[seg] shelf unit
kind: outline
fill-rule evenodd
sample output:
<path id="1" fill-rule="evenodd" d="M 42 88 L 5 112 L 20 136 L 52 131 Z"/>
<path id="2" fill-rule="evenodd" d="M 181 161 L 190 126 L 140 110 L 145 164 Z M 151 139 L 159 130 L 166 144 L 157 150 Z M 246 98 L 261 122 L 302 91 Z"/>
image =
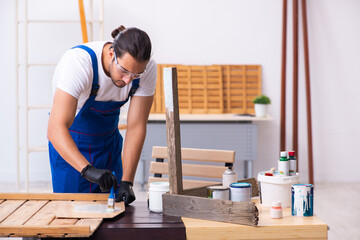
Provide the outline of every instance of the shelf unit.
<path id="1" fill-rule="evenodd" d="M 28 18 L 29 4 L 30 0 L 16 0 L 15 5 L 16 29 L 15 33 L 16 45 L 16 71 L 15 75 L 16 79 L 16 104 L 17 108 L 16 115 L 16 140 L 17 144 L 16 163 L 16 185 L 17 191 L 29 192 L 29 154 L 35 152 L 44 152 L 48 151 L 48 146 L 29 146 L 29 142 L 31 138 L 29 131 L 29 110 L 39 110 L 48 109 L 50 112 L 50 105 L 29 105 L 29 68 L 36 66 L 40 67 L 45 66 L 56 66 L 57 63 L 33 63 L 29 62 L 29 41 L 28 37 L 29 33 L 29 24 L 48 23 L 59 23 L 63 24 L 74 23 L 80 23 L 80 20 L 32 20 Z M 87 19 L 88 17 L 87 25 L 89 37 L 89 41 L 93 41 L 93 36 L 94 24 L 98 24 L 99 28 L 99 40 L 103 40 L 104 32 L 103 15 L 104 9 L 104 0 L 98 0 L 97 2 L 99 6 L 99 19 L 95 20 L 93 18 L 94 9 L 93 8 L 93 0 L 88 0 L 86 6 L 89 7 Z M 21 164 L 21 153 L 23 150 L 25 154 L 25 189 L 21 189 L 21 180 L 20 176 Z M 22 33 L 24 37 L 22 42 L 20 42 L 19 35 L 19 25 L 24 23 L 24 29 Z M 20 61 L 19 52 L 20 46 L 23 46 L 24 52 L 23 61 Z M 24 92 L 23 101 L 19 101 L 21 89 Z M 21 67 L 24 67 L 24 74 L 21 78 L 19 73 Z M 21 110 L 24 110 L 24 118 L 20 119 Z M 24 131 L 20 132 L 21 125 L 24 125 Z M 21 6 L 23 10 L 22 15 L 19 11 Z M 25 139 L 22 145 L 21 143 L 21 138 Z M 50 50 L 46 54 L 52 54 Z M 82 35 L 80 31 L 78 35 Z"/>

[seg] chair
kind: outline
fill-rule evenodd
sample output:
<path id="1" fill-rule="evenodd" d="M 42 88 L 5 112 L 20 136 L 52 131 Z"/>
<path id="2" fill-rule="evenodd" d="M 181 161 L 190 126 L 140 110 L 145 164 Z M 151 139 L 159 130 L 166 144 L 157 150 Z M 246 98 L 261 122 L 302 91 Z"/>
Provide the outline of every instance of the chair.
<path id="1" fill-rule="evenodd" d="M 218 162 L 224 163 L 224 166 L 204 165 L 196 164 L 192 164 L 182 163 L 182 173 L 183 177 L 185 176 L 198 177 L 205 178 L 204 180 L 197 180 L 183 179 L 183 190 L 194 188 L 207 186 L 220 183 L 222 181 L 222 177 L 223 173 L 228 167 L 232 167 L 235 159 L 235 151 L 223 150 L 202 149 L 190 148 L 181 148 L 181 154 L 182 160 L 196 161 L 213 163 Z M 168 174 L 168 163 L 163 160 L 168 158 L 167 147 L 153 146 L 152 153 L 152 158 L 156 158 L 156 161 L 152 161 L 150 167 L 150 173 L 154 174 L 154 176 L 149 178 L 148 185 L 152 182 L 168 181 L 168 178 L 163 178 L 162 175 L 164 174 Z M 220 180 L 216 183 L 214 180 L 210 181 L 209 182 L 207 178 L 215 178 Z"/>

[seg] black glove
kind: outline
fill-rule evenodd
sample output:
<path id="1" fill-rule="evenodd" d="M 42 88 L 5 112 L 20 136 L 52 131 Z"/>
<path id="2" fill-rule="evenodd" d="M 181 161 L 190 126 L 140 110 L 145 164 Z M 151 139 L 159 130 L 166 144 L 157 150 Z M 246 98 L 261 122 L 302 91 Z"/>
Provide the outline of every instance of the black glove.
<path id="1" fill-rule="evenodd" d="M 133 202 L 136 198 L 132 187 L 134 185 L 130 182 L 126 181 L 121 181 L 118 187 L 118 195 L 115 202 L 124 201 L 126 205 L 127 205 Z"/>
<path id="2" fill-rule="evenodd" d="M 97 169 L 90 164 L 83 168 L 80 175 L 89 181 L 95 183 L 99 185 L 102 192 L 106 192 L 111 190 L 111 187 L 114 187 L 114 191 L 116 189 L 117 185 L 117 180 L 115 176 L 108 170 L 102 169 Z"/>

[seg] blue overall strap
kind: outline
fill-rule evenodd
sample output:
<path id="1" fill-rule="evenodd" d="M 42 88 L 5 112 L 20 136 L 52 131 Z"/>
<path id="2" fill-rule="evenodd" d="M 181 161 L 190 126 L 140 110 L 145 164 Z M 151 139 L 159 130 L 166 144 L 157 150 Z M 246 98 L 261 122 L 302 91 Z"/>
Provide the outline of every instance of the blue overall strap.
<path id="1" fill-rule="evenodd" d="M 139 87 L 139 83 L 140 79 L 138 78 L 139 79 L 134 79 L 132 82 L 132 87 L 129 93 L 129 97 L 131 97 L 136 91 Z"/>
<path id="2" fill-rule="evenodd" d="M 84 45 L 79 45 L 72 48 L 72 49 L 76 48 L 80 48 L 88 52 L 90 56 L 92 61 L 93 73 L 93 78 L 92 89 L 90 95 L 95 97 L 99 89 L 98 80 L 98 68 L 97 57 L 94 51 L 90 48 Z"/>

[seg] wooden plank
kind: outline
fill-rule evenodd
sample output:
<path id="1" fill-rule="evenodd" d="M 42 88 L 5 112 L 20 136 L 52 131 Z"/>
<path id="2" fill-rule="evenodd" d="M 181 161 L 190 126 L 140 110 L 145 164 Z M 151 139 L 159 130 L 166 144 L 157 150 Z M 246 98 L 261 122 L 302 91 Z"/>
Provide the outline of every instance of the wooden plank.
<path id="1" fill-rule="evenodd" d="M 98 200 L 107 201 L 108 197 L 109 194 L 103 193 L 90 193 L 92 194 L 84 193 L 20 193 L 22 194 L 14 193 L 0 193 L 0 199 L 19 200 L 27 199 L 28 200 L 68 200 L 87 201 L 92 200 L 96 201 Z"/>
<path id="2" fill-rule="evenodd" d="M 0 204 L 0 223 L 10 215 L 17 209 L 26 201 L 24 200 L 6 200 Z"/>
<path id="3" fill-rule="evenodd" d="M 199 164 L 182 164 L 182 175 L 185 176 L 208 177 L 206 178 L 218 178 L 222 179 L 222 176 L 227 167 L 221 166 L 197 165 Z M 168 168 L 169 170 L 168 163 L 164 162 L 151 162 L 150 168 L 150 172 L 152 173 L 167 174 L 169 173 Z"/>
<path id="4" fill-rule="evenodd" d="M 253 202 L 237 202 L 225 200 L 212 199 L 200 197 L 183 195 L 163 194 L 163 214 L 171 216 L 177 216 L 216 221 L 233 223 L 251 226 L 256 226 L 258 223 L 258 217 L 259 213 L 257 208 Z"/>
<path id="5" fill-rule="evenodd" d="M 110 212 L 106 212 L 107 202 L 103 202 L 99 201 L 98 202 L 74 201 L 68 201 L 58 205 L 56 213 L 56 218 L 112 218 L 117 216 L 125 211 L 125 206 L 123 201 L 115 203 L 115 207 L 118 211 Z M 80 211 L 76 209 L 81 207 L 82 204 L 85 209 Z M 97 204 L 100 207 L 96 207 Z"/>
<path id="6" fill-rule="evenodd" d="M 177 75 L 176 68 L 164 68 L 164 89 L 165 97 L 166 117 L 167 137 L 167 141 L 169 165 L 169 171 L 170 175 L 169 179 L 170 187 L 170 192 L 174 194 L 179 194 L 183 191 L 182 181 L 181 154 L 180 131 L 179 111 L 178 98 L 177 79 Z"/>
<path id="7" fill-rule="evenodd" d="M 55 219 L 56 215 L 55 213 L 57 208 L 61 201 L 49 201 L 48 203 L 33 216 L 23 225 L 33 225 L 33 226 L 37 225 L 39 226 L 44 225 L 48 225 Z"/>
<path id="8" fill-rule="evenodd" d="M 234 163 L 235 159 L 235 151 L 225 150 L 204 149 L 190 148 L 181 148 L 181 156 L 182 160 L 204 161 L 211 162 L 215 162 Z M 155 146 L 154 146 L 152 150 L 152 158 L 159 158 L 166 159 L 168 158 L 167 151 L 167 147 Z"/>
<path id="9" fill-rule="evenodd" d="M 29 200 L 31 201 L 27 201 L 2 222 L 1 225 L 13 226 L 18 225 L 22 225 L 34 215 L 49 201 L 43 200 Z"/>
<path id="10" fill-rule="evenodd" d="M 102 223 L 103 219 L 99 218 L 101 219 L 81 219 L 74 225 L 79 226 L 89 226 L 90 228 L 90 232 L 94 232 L 100 225 Z"/>
<path id="11" fill-rule="evenodd" d="M 88 236 L 90 236 L 90 227 L 88 226 L 68 226 L 64 225 L 42 226 L 28 226 L 24 225 L 20 226 L 4 226 L 0 225 L 0 236 L 7 236 L 11 235 L 16 236 L 36 236 L 39 234 L 45 234 L 49 236 L 53 234 L 60 234 L 67 233 L 82 234 Z"/>

